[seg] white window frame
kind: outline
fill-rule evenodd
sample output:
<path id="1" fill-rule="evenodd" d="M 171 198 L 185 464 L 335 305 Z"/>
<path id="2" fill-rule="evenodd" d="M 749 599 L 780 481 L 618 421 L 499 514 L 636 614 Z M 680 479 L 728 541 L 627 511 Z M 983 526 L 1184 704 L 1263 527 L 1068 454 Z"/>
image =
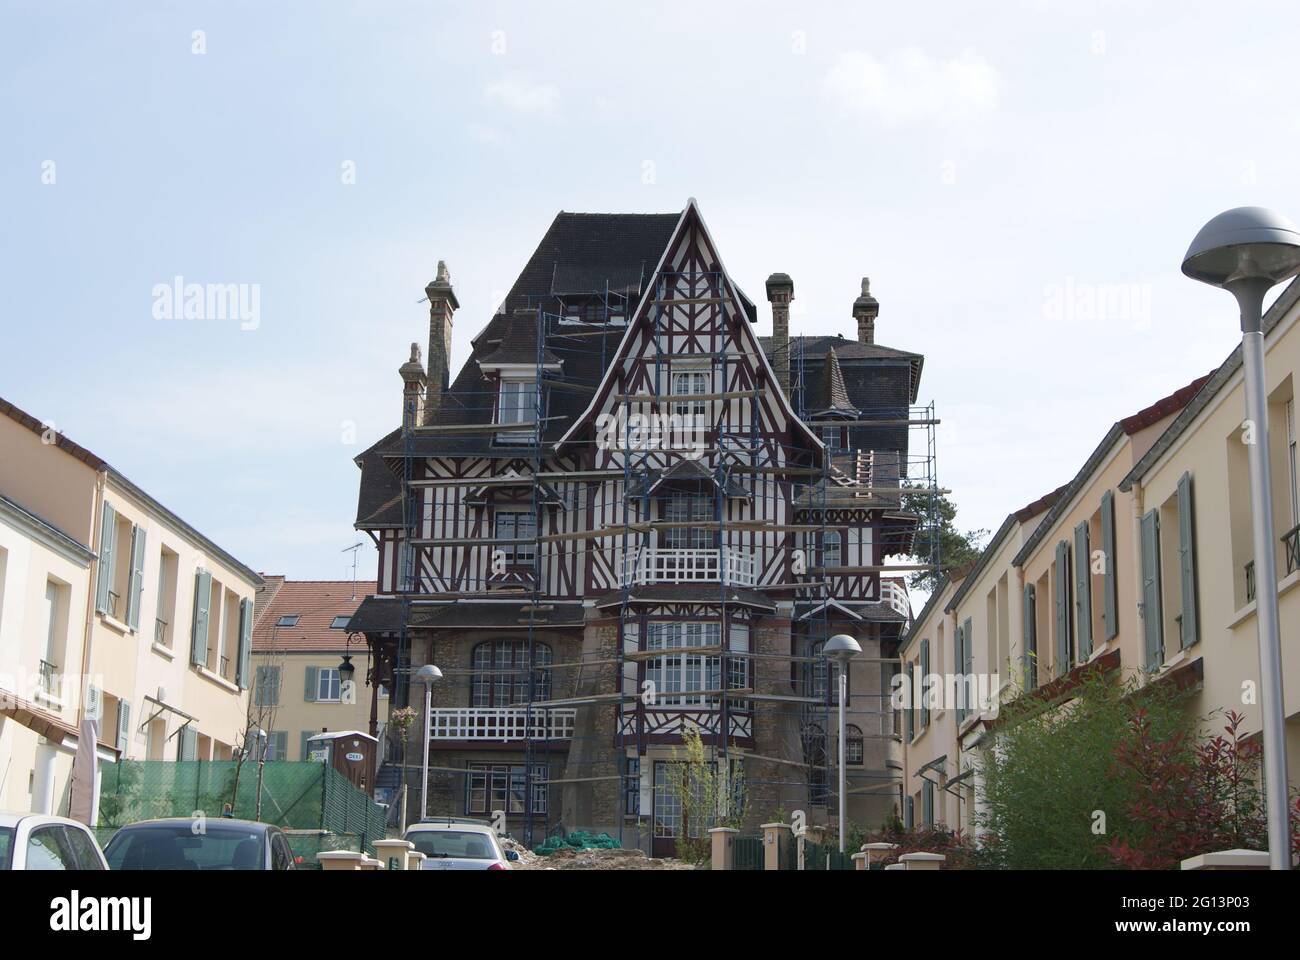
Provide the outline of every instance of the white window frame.
<path id="1" fill-rule="evenodd" d="M 1292 526 L 1300 524 L 1300 477 L 1298 471 L 1296 426 L 1295 417 L 1295 401 L 1294 397 L 1285 403 L 1286 434 L 1292 515 Z"/>
<path id="2" fill-rule="evenodd" d="M 495 539 L 508 539 L 536 535 L 536 517 L 531 510 L 522 508 L 502 508 L 493 509 L 493 535 Z M 535 558 L 536 545 L 532 543 L 496 543 L 493 548 L 502 551 L 509 565 L 533 565 Z M 527 519 L 526 532 L 520 533 L 521 518 Z"/>
<path id="3" fill-rule="evenodd" d="M 719 689 L 721 685 L 721 657 L 715 654 L 705 655 L 682 651 L 646 661 L 646 679 L 654 683 L 656 692 L 655 706 L 686 707 L 716 707 L 719 698 L 701 696 L 702 691 Z M 648 623 L 647 650 L 718 646 L 721 642 L 720 624 L 712 621 L 661 621 Z M 732 682 L 743 682 L 744 674 L 737 678 L 736 658 L 732 658 Z M 746 667 L 747 661 L 739 661 Z"/>
<path id="4" fill-rule="evenodd" d="M 662 500 L 662 519 L 667 521 L 696 523 L 700 526 L 684 527 L 671 527 L 663 530 L 663 546 L 667 549 L 714 549 L 714 527 L 705 525 L 715 524 L 713 497 L 707 494 L 679 492 L 673 491 Z"/>
<path id="5" fill-rule="evenodd" d="M 325 703 L 340 703 L 341 682 L 338 667 L 319 667 L 317 681 L 317 697 L 316 702 Z M 329 689 L 334 691 L 334 696 L 322 695 L 322 691 L 327 689 L 327 680 Z"/>
<path id="6" fill-rule="evenodd" d="M 707 368 L 695 369 L 678 369 L 671 372 L 670 391 L 672 395 L 703 395 L 711 392 L 711 370 Z M 672 409 L 675 416 L 682 418 L 683 425 L 704 426 L 708 413 L 708 400 L 673 400 Z"/>
<path id="7" fill-rule="evenodd" d="M 533 423 L 536 404 L 536 379 L 532 377 L 509 376 L 501 375 L 497 398 L 497 425 L 504 426 L 521 423 L 528 424 Z M 521 431 L 497 433 L 497 441 L 505 443 L 530 443 L 533 438 L 533 430 L 526 427 Z"/>
<path id="8" fill-rule="evenodd" d="M 843 565 L 842 540 L 841 534 L 835 530 L 829 530 L 824 534 L 823 543 L 823 567 L 838 567 Z"/>

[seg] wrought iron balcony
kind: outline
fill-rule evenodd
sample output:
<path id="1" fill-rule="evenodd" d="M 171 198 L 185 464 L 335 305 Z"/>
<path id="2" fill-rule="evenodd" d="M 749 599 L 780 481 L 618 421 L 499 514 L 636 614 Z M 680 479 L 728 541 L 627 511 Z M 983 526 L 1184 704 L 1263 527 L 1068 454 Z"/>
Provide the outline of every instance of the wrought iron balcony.
<path id="1" fill-rule="evenodd" d="M 1245 575 L 1246 601 L 1250 602 L 1255 600 L 1256 592 L 1254 560 L 1245 563 Z"/>
<path id="2" fill-rule="evenodd" d="M 1288 575 L 1300 568 L 1300 525 L 1297 525 L 1282 536 L 1281 540 L 1284 545 L 1286 560 L 1286 574 Z"/>
<path id="3" fill-rule="evenodd" d="M 665 583 L 725 583 L 743 586 L 752 586 L 757 582 L 752 553 L 728 548 L 715 549 L 681 549 L 657 547 L 639 547 L 625 555 L 620 580 L 621 585 Z"/>
<path id="4" fill-rule="evenodd" d="M 571 739 L 574 732 L 576 708 L 469 707 L 465 708 L 435 708 L 430 713 L 430 740 L 476 741 L 551 740 Z"/>
<path id="5" fill-rule="evenodd" d="M 163 646 L 167 646 L 167 633 L 168 623 L 166 620 L 156 619 L 155 623 L 154 642 L 158 645 Z"/>
<path id="6" fill-rule="evenodd" d="M 56 674 L 57 666 L 54 664 L 45 660 L 40 660 L 38 670 L 38 680 L 40 692 L 48 696 L 53 696 L 55 693 Z"/>

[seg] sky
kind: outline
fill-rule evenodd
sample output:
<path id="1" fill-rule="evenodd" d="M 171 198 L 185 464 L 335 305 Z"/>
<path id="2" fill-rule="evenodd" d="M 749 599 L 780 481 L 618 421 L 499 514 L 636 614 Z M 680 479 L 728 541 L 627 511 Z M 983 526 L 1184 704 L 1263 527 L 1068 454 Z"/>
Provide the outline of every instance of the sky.
<path id="1" fill-rule="evenodd" d="M 374 578 L 375 548 L 353 529 L 359 472 L 351 459 L 400 420 L 400 365 L 429 332 L 423 288 L 446 259 L 459 297 L 452 361 L 455 369 L 557 212 L 677 212 L 695 196 L 731 274 L 760 306 L 759 334 L 771 332 L 762 281 L 774 270 L 793 276 L 792 333 L 856 335 L 850 308 L 865 274 L 880 305 L 877 342 L 926 355 L 920 400 L 936 404 L 939 484 L 952 489 L 960 527 L 995 529 L 1006 515 L 1070 479 L 1111 424 L 1217 367 L 1239 338 L 1232 298 L 1180 275 L 1181 256 L 1201 224 L 1225 208 L 1256 203 L 1300 217 L 1300 123 L 1293 66 L 1300 7 L 1279 3 L 1197 3 L 562 3 L 103 3 L 0 0 L 0 395 L 98 454 L 252 568 L 297 578 L 350 578 L 354 542 L 360 579 Z M 195 317 L 168 299 L 176 280 L 235 291 L 230 308 Z"/>

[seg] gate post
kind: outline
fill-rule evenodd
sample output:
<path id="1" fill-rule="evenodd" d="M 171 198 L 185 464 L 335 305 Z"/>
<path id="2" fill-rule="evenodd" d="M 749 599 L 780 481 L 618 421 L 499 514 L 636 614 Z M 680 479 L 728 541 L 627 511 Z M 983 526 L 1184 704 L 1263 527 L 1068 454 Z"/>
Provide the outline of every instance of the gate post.
<path id="1" fill-rule="evenodd" d="M 739 831 L 735 828 L 721 827 L 716 827 L 709 830 L 711 837 L 711 870 L 728 871 L 734 869 L 734 840 Z"/>
<path id="2" fill-rule="evenodd" d="M 792 829 L 788 824 L 777 822 L 760 825 L 763 832 L 764 870 L 772 870 L 789 869 L 788 859 L 789 857 L 787 840 Z"/>

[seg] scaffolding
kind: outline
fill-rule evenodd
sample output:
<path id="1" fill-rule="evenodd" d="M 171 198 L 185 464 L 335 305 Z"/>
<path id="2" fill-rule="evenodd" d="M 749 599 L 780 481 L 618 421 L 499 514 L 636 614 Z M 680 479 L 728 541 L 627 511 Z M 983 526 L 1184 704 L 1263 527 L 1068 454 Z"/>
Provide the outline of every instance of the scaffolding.
<path id="1" fill-rule="evenodd" d="M 813 445 L 775 441 L 761 432 L 760 398 L 772 384 L 744 373 L 765 369 L 729 325 L 747 321 L 727 315 L 729 279 L 720 270 L 660 272 L 649 296 L 649 386 L 634 387 L 618 369 L 615 405 L 626 424 L 636 412 L 704 431 L 690 458 L 622 431 L 611 465 L 602 465 L 589 439 L 576 455 L 560 455 L 546 439 L 552 390 L 595 397 L 623 331 L 635 323 L 636 291 L 609 287 L 575 315 L 568 297 L 555 295 L 525 307 L 534 338 L 532 392 L 503 418 L 498 387 L 445 395 L 438 423 L 422 424 L 412 397 L 401 429 L 401 540 L 397 555 L 401 623 L 391 673 L 402 698 L 411 683 L 415 632 L 430 625 L 428 601 L 508 600 L 518 602 L 525 635 L 522 663 L 490 647 L 488 669 L 444 667 L 442 684 L 457 690 L 457 703 L 477 703 L 485 673 L 497 714 L 450 709 L 428 719 L 460 752 L 464 742 L 511 743 L 523 763 L 434 765 L 429 770 L 468 798 L 483 791 L 485 811 L 503 803 L 530 846 L 577 826 L 555 813 L 555 789 L 615 786 L 620 842 L 647 829 L 689 829 L 689 824 L 656 824 L 656 771 L 650 771 L 651 823 L 641 802 L 646 750 L 694 724 L 722 767 L 751 762 L 778 772 L 745 777 L 745 788 L 797 789 L 816 807 L 832 806 L 835 790 L 832 720 L 836 686 L 821 648 L 833 629 L 836 577 L 876 577 L 878 598 L 906 610 L 906 587 L 889 573 L 939 568 L 934 404 L 859 411 L 860 419 L 814 420 L 806 398 L 805 338 L 795 339 L 789 398 L 798 418 L 814 430 L 893 427 L 925 434 L 919 450 L 879 451 L 819 452 Z M 605 602 L 619 617 L 611 656 L 586 652 L 554 658 L 550 644 L 556 632 L 583 631 L 582 571 L 599 560 L 618 588 Z M 691 636 L 659 628 L 642 590 L 666 572 L 671 583 L 717 588 L 712 601 L 695 592 L 693 603 L 716 610 L 716 628 Z M 828 539 L 831 511 L 848 508 L 879 511 L 882 563 L 845 564 Z M 671 375 L 671 311 L 685 307 L 712 316 L 718 349 L 688 354 L 700 374 L 686 388 Z M 879 692 L 851 694 L 847 709 L 867 738 L 891 741 L 899 730 L 887 697 L 897 658 L 881 653 Z M 756 650 L 754 596 L 755 590 L 791 612 L 791 642 L 779 651 Z M 677 485 L 711 491 L 710 516 L 697 515 L 704 497 L 656 517 L 657 490 Z M 776 758 L 755 752 L 755 720 L 761 709 L 792 735 Z M 426 469 L 430 457 L 488 461 L 490 472 L 443 477 Z M 807 569 L 784 577 L 763 579 L 775 552 L 803 550 Z M 598 528 L 566 529 L 556 514 L 594 515 L 612 506 L 618 518 Z M 763 667 L 789 671 L 790 694 L 757 690 L 754 675 Z M 551 564 L 566 557 L 576 573 L 567 598 L 552 589 Z M 897 788 L 877 773 L 850 774 L 851 794 Z M 554 375 L 558 360 L 600 359 L 587 379 Z M 421 550 L 459 551 L 459 567 L 420 566 Z M 499 497 L 512 508 L 509 530 L 478 508 Z M 605 709 L 614 712 L 612 743 L 586 718 Z M 690 685 L 664 664 L 671 659 L 704 679 Z M 676 713 L 675 733 L 664 734 L 651 719 Z M 548 615 L 574 605 L 580 617 L 558 624 Z M 693 549 L 707 557 L 699 571 L 681 564 Z M 429 436 L 449 441 L 432 456 L 421 441 Z M 656 552 L 656 536 L 672 546 L 671 558 Z M 889 563 L 889 556 L 911 555 L 916 563 Z M 565 775 L 552 775 L 557 753 Z M 491 562 L 469 562 L 486 552 Z M 521 323 L 518 310 L 504 322 Z"/>

